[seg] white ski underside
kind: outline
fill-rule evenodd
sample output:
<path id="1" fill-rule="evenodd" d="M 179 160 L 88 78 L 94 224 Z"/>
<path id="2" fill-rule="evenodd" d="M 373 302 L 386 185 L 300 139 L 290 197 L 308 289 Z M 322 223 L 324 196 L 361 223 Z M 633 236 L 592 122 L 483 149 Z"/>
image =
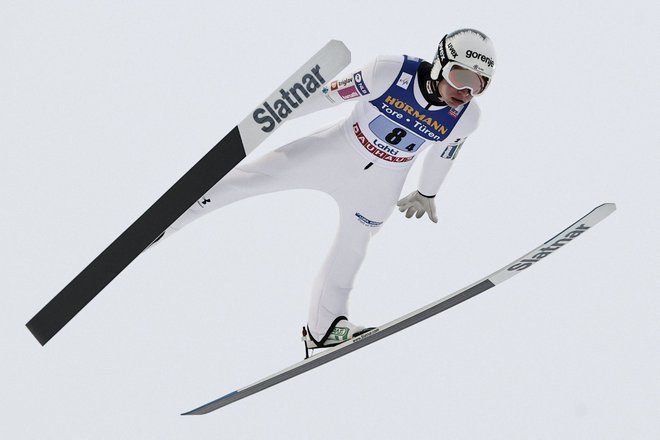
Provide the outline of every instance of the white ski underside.
<path id="1" fill-rule="evenodd" d="M 579 220 L 552 238 L 530 252 L 479 281 L 472 284 L 437 301 L 432 303 L 348 341 L 295 364 L 281 371 L 181 415 L 199 415 L 206 414 L 229 404 L 237 401 L 324 364 L 393 334 L 444 311 L 489 289 L 542 260 L 571 241 L 615 211 L 616 207 L 614 203 L 607 203 L 597 207 Z"/>
<path id="2" fill-rule="evenodd" d="M 341 41 L 331 40 L 290 77 L 286 80 L 235 127 L 228 132 L 225 136 L 138 218 L 37 313 L 25 326 L 43 346 L 81 311 L 164 231 L 191 206 L 239 163 L 289 117 L 298 115 L 312 96 L 319 97 L 322 90 L 321 86 L 341 72 L 350 62 L 352 54 Z"/>

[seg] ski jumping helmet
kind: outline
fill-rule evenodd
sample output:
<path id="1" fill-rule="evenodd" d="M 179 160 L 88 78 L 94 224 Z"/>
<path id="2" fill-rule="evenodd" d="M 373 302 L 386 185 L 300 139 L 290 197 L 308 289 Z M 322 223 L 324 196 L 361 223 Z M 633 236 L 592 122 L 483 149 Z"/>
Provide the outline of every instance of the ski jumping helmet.
<path id="1" fill-rule="evenodd" d="M 459 29 L 444 36 L 440 42 L 433 62 L 430 76 L 434 80 L 439 80 L 441 76 L 453 87 L 457 89 L 469 89 L 473 96 L 481 95 L 491 83 L 495 68 L 495 52 L 493 43 L 486 35 L 476 29 Z"/>

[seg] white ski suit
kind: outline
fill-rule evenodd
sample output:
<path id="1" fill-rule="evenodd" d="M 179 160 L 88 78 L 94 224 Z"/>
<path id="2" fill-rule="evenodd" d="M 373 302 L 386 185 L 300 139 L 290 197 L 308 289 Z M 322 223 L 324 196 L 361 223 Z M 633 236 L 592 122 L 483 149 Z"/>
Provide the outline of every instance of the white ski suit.
<path id="1" fill-rule="evenodd" d="M 369 241 L 393 211 L 408 172 L 416 156 L 425 148 L 431 148 L 424 162 L 418 191 L 428 197 L 436 194 L 460 147 L 468 135 L 476 129 L 480 112 L 474 100 L 457 109 L 430 104 L 424 97 L 416 74 L 423 60 L 405 56 L 388 56 L 377 58 L 354 74 L 324 86 L 323 93 L 305 104 L 307 113 L 348 101 L 357 101 L 353 112 L 347 119 L 277 149 L 253 161 L 239 164 L 172 225 L 165 234 L 178 230 L 196 218 L 235 201 L 261 194 L 291 189 L 316 189 L 331 195 L 338 204 L 340 215 L 339 228 L 333 245 L 312 287 L 308 321 L 308 327 L 313 337 L 319 341 L 324 336 L 335 319 L 341 316 L 348 317 L 348 300 L 356 275 L 365 256 Z"/>

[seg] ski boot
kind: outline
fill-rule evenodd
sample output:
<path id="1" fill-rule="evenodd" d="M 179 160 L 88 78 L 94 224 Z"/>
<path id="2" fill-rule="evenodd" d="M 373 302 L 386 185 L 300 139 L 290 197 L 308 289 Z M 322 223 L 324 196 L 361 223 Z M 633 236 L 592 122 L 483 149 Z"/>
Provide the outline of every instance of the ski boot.
<path id="1" fill-rule="evenodd" d="M 316 340 L 311 334 L 308 328 L 305 325 L 302 330 L 302 340 L 305 346 L 305 359 L 309 358 L 313 353 L 313 349 L 324 348 L 328 348 L 336 346 L 364 333 L 374 329 L 374 327 L 367 328 L 353 324 L 344 316 L 339 316 L 332 324 L 327 332 L 320 340 Z"/>

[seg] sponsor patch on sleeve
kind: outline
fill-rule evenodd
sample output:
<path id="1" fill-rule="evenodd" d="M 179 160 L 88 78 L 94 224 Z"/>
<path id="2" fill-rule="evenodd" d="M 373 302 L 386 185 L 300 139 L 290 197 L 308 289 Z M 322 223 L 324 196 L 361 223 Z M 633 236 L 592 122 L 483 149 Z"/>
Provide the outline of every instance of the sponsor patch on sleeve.
<path id="1" fill-rule="evenodd" d="M 344 100 L 348 100 L 360 96 L 361 94 L 358 90 L 355 83 L 355 74 L 354 76 L 340 80 L 331 82 L 330 91 L 335 92 Z"/>
<path id="2" fill-rule="evenodd" d="M 325 98 L 329 101 L 333 103 L 337 102 L 332 98 L 332 97 L 330 94 L 330 89 L 326 86 L 324 86 L 322 90 L 322 92 Z"/>
<path id="3" fill-rule="evenodd" d="M 465 139 L 461 139 L 459 138 L 453 142 L 448 145 L 440 156 L 446 159 L 453 160 L 456 158 L 461 147 L 465 141 Z"/>
<path id="4" fill-rule="evenodd" d="M 360 96 L 360 93 L 359 93 L 354 85 L 350 85 L 352 86 L 343 89 L 339 89 L 338 92 L 342 99 L 346 100 L 354 98 Z"/>
<path id="5" fill-rule="evenodd" d="M 360 70 L 359 72 L 355 73 L 354 76 L 355 86 L 356 84 L 357 89 L 361 95 L 365 95 L 369 94 L 369 91 L 365 84 L 363 80 L 362 73 Z"/>

